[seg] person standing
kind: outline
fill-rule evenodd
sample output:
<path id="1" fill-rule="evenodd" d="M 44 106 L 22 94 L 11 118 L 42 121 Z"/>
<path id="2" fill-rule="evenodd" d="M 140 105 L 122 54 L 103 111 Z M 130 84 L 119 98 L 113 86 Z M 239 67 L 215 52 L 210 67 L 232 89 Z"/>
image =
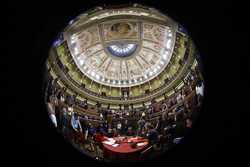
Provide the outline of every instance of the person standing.
<path id="1" fill-rule="evenodd" d="M 121 134 L 122 126 L 121 122 L 119 121 L 117 124 L 117 130 L 118 134 Z"/>
<path id="2" fill-rule="evenodd" d="M 142 118 L 137 122 L 138 126 L 138 130 L 137 134 L 140 135 L 141 135 L 143 128 L 145 124 L 145 120 Z"/>
<path id="3" fill-rule="evenodd" d="M 204 93 L 204 86 L 202 82 L 200 81 L 199 81 L 195 88 L 197 99 L 197 105 L 200 106 L 202 97 L 203 97 Z"/>
<path id="4" fill-rule="evenodd" d="M 126 133 L 128 129 L 128 119 L 124 119 L 123 122 L 122 129 L 122 133 L 123 135 L 126 134 Z"/>
<path id="5" fill-rule="evenodd" d="M 54 126 L 57 128 L 57 120 L 55 114 L 55 107 L 50 101 L 48 104 L 47 102 L 47 106 L 49 113 L 49 117 L 51 120 Z"/>
<path id="6" fill-rule="evenodd" d="M 146 135 L 148 139 L 150 144 L 157 144 L 158 138 L 158 133 L 155 128 L 151 125 L 147 128 L 149 129 L 147 134 Z"/>
<path id="7" fill-rule="evenodd" d="M 62 131 L 63 135 L 67 138 L 69 138 L 69 116 L 66 108 L 64 107 L 63 106 L 62 113 Z"/>
<path id="8" fill-rule="evenodd" d="M 84 132 L 84 140 L 87 140 L 89 131 L 89 123 L 88 122 L 89 120 L 87 115 L 85 115 L 83 120 L 82 120 Z"/>
<path id="9" fill-rule="evenodd" d="M 108 136 L 108 137 L 112 137 L 112 124 L 108 124 L 108 134 L 107 132 Z"/>
<path id="10" fill-rule="evenodd" d="M 72 113 L 71 121 L 71 125 L 73 129 L 73 138 L 75 142 L 76 142 L 80 141 L 78 140 L 79 134 L 80 131 L 82 134 L 82 129 L 79 119 L 79 115 L 78 117 L 76 113 Z"/>

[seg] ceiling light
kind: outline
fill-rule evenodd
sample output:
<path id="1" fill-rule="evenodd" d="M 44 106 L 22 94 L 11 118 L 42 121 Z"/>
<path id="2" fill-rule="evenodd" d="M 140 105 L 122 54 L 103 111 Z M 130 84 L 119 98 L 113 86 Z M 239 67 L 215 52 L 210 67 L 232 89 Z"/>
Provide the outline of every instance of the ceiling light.
<path id="1" fill-rule="evenodd" d="M 76 36 L 74 33 L 71 37 L 71 40 L 75 40 Z"/>
<path id="2" fill-rule="evenodd" d="M 77 55 L 79 52 L 78 48 L 76 46 L 74 49 L 74 53 Z"/>
<path id="3" fill-rule="evenodd" d="M 168 39 L 167 41 L 166 48 L 169 49 L 170 49 L 171 45 L 171 39 Z"/>
<path id="4" fill-rule="evenodd" d="M 76 41 L 75 39 L 70 41 L 71 45 L 72 45 L 77 42 Z"/>
<path id="5" fill-rule="evenodd" d="M 167 60 L 169 53 L 170 52 L 166 51 L 165 52 L 162 56 L 164 60 Z"/>
<path id="6" fill-rule="evenodd" d="M 100 77 L 97 73 L 95 77 L 97 78 L 95 79 L 98 79 L 99 81 Z"/>
<path id="7" fill-rule="evenodd" d="M 81 59 L 79 62 L 81 66 L 82 65 L 84 64 L 84 60 Z"/>
<path id="8" fill-rule="evenodd" d="M 69 21 L 69 24 L 72 24 L 74 21 L 74 19 L 73 19 Z"/>
<path id="9" fill-rule="evenodd" d="M 149 14 L 149 13 L 142 12 L 139 14 L 146 16 L 150 15 Z"/>
<path id="10" fill-rule="evenodd" d="M 89 19 L 92 20 L 98 19 L 98 17 L 96 16 Z"/>

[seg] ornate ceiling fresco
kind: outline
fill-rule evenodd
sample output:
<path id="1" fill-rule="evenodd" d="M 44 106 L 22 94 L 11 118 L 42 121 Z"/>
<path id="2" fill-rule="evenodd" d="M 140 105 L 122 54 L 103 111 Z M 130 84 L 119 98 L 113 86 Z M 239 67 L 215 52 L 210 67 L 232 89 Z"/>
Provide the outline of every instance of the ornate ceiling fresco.
<path id="1" fill-rule="evenodd" d="M 116 87 L 127 87 L 139 85 L 151 80 L 161 73 L 168 64 L 171 58 L 175 42 L 175 30 L 171 24 L 162 24 L 141 18 L 140 19 L 131 17 L 127 19 L 113 18 L 108 19 L 108 21 L 100 21 L 84 28 L 78 28 L 77 31 L 71 32 L 66 32 L 68 45 L 72 56 L 77 66 L 84 75 L 101 84 Z"/>
<path id="2" fill-rule="evenodd" d="M 78 98 L 93 100 L 93 104 L 97 100 L 106 104 L 131 104 L 136 103 L 140 104 L 153 99 L 160 99 L 171 95 L 175 89 L 180 89 L 180 85 L 184 85 L 183 80 L 188 74 L 189 69 L 195 61 L 196 49 L 184 28 L 176 22 L 154 9 L 146 9 L 132 6 L 118 9 L 98 8 L 90 11 L 78 16 L 72 21 L 68 25 L 59 35 L 53 43 L 47 65 L 54 78 L 60 77 L 58 84 L 62 87 L 66 87 L 68 92 L 73 92 L 70 94 L 77 94 Z"/>

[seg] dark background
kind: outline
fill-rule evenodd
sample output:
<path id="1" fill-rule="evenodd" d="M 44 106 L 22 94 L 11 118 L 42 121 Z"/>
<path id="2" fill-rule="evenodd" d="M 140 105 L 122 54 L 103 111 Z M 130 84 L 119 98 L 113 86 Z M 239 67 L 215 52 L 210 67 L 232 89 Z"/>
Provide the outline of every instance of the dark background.
<path id="1" fill-rule="evenodd" d="M 83 0 L 81 1 L 62 1 L 45 3 L 42 1 L 33 1 L 25 3 L 21 1 L 9 3 L 6 11 L 8 20 L 8 38 L 6 42 L 8 46 L 8 66 L 7 71 L 4 71 L 8 78 L 6 91 L 7 93 L 7 105 L 9 109 L 7 113 L 7 126 L 3 126 L 7 131 L 7 151 L 3 153 L 7 155 L 8 163 L 15 163 L 19 166 L 27 165 L 40 166 L 67 166 L 72 165 L 76 166 L 89 164 L 95 166 L 100 164 L 89 159 L 80 153 L 64 140 L 55 130 L 52 126 L 48 118 L 43 101 L 42 83 L 43 77 L 43 67 L 48 51 L 49 47 L 57 33 L 63 29 L 70 20 L 87 9 L 100 5 L 107 4 L 117 4 L 126 3 L 129 1 L 105 1 Z M 205 87 L 206 85 L 204 105 L 199 119 L 195 125 L 193 132 L 184 142 L 161 158 L 146 164 L 150 166 L 160 165 L 160 163 L 165 166 L 205 166 L 218 165 L 223 166 L 231 164 L 235 164 L 239 165 L 242 161 L 241 141 L 239 143 L 240 127 L 240 114 L 241 109 L 234 104 L 242 99 L 236 93 L 248 86 L 246 82 L 236 91 L 234 83 L 238 82 L 239 70 L 239 64 L 246 65 L 246 61 L 238 61 L 247 56 L 247 52 L 238 53 L 247 47 L 247 43 L 242 39 L 235 39 L 235 37 L 242 37 L 247 36 L 246 26 L 238 27 L 246 22 L 243 17 L 237 17 L 236 30 L 233 25 L 233 14 L 238 13 L 231 1 L 179 1 L 169 0 L 163 1 L 155 0 L 153 1 L 131 1 L 154 7 L 161 10 L 187 28 L 196 45 L 200 51 L 204 66 Z M 235 52 L 235 48 L 239 46 L 242 48 Z"/>

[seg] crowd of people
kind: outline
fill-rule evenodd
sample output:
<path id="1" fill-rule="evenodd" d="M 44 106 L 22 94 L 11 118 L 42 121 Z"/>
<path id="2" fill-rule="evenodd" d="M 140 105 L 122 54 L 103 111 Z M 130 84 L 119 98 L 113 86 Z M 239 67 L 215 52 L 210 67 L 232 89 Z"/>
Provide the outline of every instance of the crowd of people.
<path id="1" fill-rule="evenodd" d="M 101 108 L 99 102 L 95 107 L 96 114 L 92 116 L 79 111 L 78 107 L 87 110 L 91 107 L 86 100 L 80 101 L 73 95 L 66 94 L 64 90 L 58 87 L 53 83 L 49 86 L 46 100 L 50 118 L 55 127 L 69 140 L 74 144 L 81 146 L 86 151 L 84 146 L 92 142 L 89 152 L 90 154 L 95 150 L 94 143 L 100 146 L 101 150 L 101 142 L 104 137 L 131 136 L 139 136 L 148 139 L 150 145 L 154 146 L 155 149 L 159 151 L 164 151 L 168 149 L 173 145 L 179 143 L 184 136 L 189 132 L 193 125 L 193 122 L 196 118 L 199 108 L 201 104 L 201 100 L 204 94 L 204 84 L 195 73 L 191 73 L 185 80 L 185 84 L 181 89 L 177 91 L 170 97 L 160 102 L 156 102 L 152 99 L 152 104 L 138 109 L 120 109 L 116 110 L 108 108 Z"/>

